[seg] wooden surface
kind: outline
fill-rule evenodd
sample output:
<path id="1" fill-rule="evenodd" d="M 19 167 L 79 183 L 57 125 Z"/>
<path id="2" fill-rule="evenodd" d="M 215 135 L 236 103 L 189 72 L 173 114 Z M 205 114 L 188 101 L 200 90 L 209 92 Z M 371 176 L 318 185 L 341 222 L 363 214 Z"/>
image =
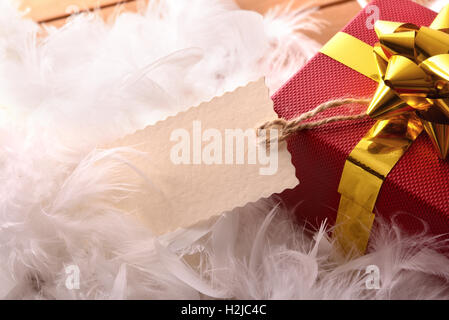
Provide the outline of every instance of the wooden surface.
<path id="1" fill-rule="evenodd" d="M 23 10 L 29 10 L 29 14 L 27 16 L 37 21 L 44 21 L 58 18 L 59 17 L 63 17 L 71 13 L 78 11 L 84 11 L 108 5 L 113 5 L 119 1 L 116 0 L 23 0 L 20 4 L 20 8 Z"/>
<path id="2" fill-rule="evenodd" d="M 277 5 L 287 5 L 291 3 L 293 7 L 302 7 L 319 6 L 328 5 L 337 2 L 337 0 L 316 0 L 312 1 L 304 0 L 298 0 L 294 1 L 288 0 L 236 0 L 236 1 L 242 9 L 258 11 L 258 12 L 263 13 L 273 7 Z"/>
<path id="3" fill-rule="evenodd" d="M 242 9 L 253 10 L 263 13 L 277 5 L 287 6 L 290 2 L 293 8 L 306 8 L 315 7 L 318 11 L 312 15 L 315 17 L 327 21 L 327 25 L 323 28 L 322 32 L 318 34 L 311 32 L 303 32 L 312 38 L 323 44 L 325 44 L 328 40 L 345 26 L 361 9 L 356 0 L 298 0 L 294 1 L 288 0 L 238 0 L 236 1 Z"/>
<path id="4" fill-rule="evenodd" d="M 96 9 L 100 11 L 103 18 L 108 19 L 117 11 L 117 3 L 121 3 L 119 10 L 136 11 L 138 7 L 138 1 L 145 1 L 143 0 L 21 0 L 20 8 L 27 11 L 28 17 L 43 24 L 59 27 L 65 23 L 67 18 L 71 13 L 82 12 Z M 293 1 L 289 0 L 236 0 L 237 4 L 243 9 L 256 11 L 263 13 L 277 5 L 286 5 L 291 2 L 293 8 L 301 8 L 316 7 L 318 11 L 312 15 L 327 21 L 328 25 L 322 30 L 321 34 L 311 33 L 306 33 L 311 37 L 324 44 L 350 20 L 361 9 L 355 0 L 297 0 Z"/>
<path id="5" fill-rule="evenodd" d="M 102 7 L 93 7 L 88 11 L 96 10 L 100 14 L 102 18 L 106 20 L 110 19 L 120 12 L 126 11 L 133 12 L 137 11 L 138 6 L 136 1 L 132 1 L 130 2 L 126 2 L 119 4 L 114 3 L 114 5 L 101 8 Z M 49 25 L 57 27 L 63 26 L 68 18 L 64 17 L 59 19 L 49 18 L 43 21 L 43 25 Z M 81 11 L 84 12 L 85 10 Z"/>

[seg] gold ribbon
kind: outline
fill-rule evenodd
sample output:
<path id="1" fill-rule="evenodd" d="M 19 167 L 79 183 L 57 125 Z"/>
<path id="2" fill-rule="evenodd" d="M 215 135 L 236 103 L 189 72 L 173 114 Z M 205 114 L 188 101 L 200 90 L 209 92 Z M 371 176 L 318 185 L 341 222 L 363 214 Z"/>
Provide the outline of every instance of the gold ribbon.
<path id="1" fill-rule="evenodd" d="M 424 128 L 431 139 L 441 158 L 446 158 L 449 152 L 449 4 L 438 15 L 430 27 L 421 27 L 411 24 L 383 21 L 376 21 L 375 29 L 380 41 L 373 47 L 350 35 L 340 32 L 323 47 L 321 52 L 379 83 L 378 87 L 367 110 L 367 114 L 378 121 L 362 139 L 349 155 L 344 167 L 338 191 L 341 195 L 334 236 L 342 248 L 347 253 L 360 254 L 365 252 L 374 218 L 374 207 L 384 180 L 395 165 Z"/>

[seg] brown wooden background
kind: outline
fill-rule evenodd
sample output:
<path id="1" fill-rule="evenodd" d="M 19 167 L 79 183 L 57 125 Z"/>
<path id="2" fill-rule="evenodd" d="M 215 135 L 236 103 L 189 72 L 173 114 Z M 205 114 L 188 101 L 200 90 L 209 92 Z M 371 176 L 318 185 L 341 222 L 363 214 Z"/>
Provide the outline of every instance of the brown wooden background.
<path id="1" fill-rule="evenodd" d="M 121 10 L 136 11 L 140 0 L 22 0 L 20 8 L 27 11 L 27 16 L 41 23 L 59 27 L 63 25 L 70 12 L 77 8 L 80 12 L 97 9 L 101 11 L 101 15 L 105 18 L 109 18 L 119 5 Z M 288 0 L 236 0 L 239 6 L 244 9 L 254 10 L 263 13 L 275 5 L 282 4 L 286 5 L 290 2 L 295 6 L 316 6 L 319 10 L 314 16 L 327 20 L 328 24 L 319 35 L 313 33 L 309 35 L 323 44 L 338 31 L 361 9 L 355 0 L 298 0 L 294 1 Z"/>

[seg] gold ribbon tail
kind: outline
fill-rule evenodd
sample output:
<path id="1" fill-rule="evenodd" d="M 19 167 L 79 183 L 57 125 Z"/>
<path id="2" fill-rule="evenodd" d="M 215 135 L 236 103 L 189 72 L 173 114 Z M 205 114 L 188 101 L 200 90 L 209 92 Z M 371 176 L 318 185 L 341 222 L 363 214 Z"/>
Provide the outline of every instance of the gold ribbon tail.
<path id="1" fill-rule="evenodd" d="M 377 121 L 349 155 L 345 163 L 338 191 L 341 195 L 333 237 L 345 253 L 357 255 L 363 254 L 367 247 L 371 230 L 375 216 L 374 211 L 377 199 L 384 181 L 389 173 L 422 131 L 423 127 L 415 112 L 394 116 L 386 120 Z M 348 34 L 340 32 L 320 50 L 320 52 L 377 82 L 382 81 L 379 75 L 379 69 L 371 46 Z M 349 55 L 347 48 L 351 48 Z"/>

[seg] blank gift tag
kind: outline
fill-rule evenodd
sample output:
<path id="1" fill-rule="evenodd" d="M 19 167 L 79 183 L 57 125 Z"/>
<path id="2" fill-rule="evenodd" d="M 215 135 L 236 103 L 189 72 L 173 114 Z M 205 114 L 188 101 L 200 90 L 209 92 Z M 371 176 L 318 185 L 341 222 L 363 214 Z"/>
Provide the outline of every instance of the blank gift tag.
<path id="1" fill-rule="evenodd" d="M 128 154 L 122 158 L 118 174 L 114 179 L 133 188 L 118 204 L 118 209 L 138 215 L 147 226 L 156 234 L 162 234 L 183 227 L 187 227 L 232 209 L 296 186 L 298 181 L 285 143 L 270 143 L 268 147 L 256 140 L 256 128 L 266 121 L 276 119 L 277 115 L 273 110 L 273 105 L 263 79 L 231 92 L 159 122 L 107 146 L 106 148 L 131 147 L 139 153 Z M 275 132 L 269 132 L 271 138 L 275 137 Z M 258 138 L 263 139 L 263 131 Z"/>

